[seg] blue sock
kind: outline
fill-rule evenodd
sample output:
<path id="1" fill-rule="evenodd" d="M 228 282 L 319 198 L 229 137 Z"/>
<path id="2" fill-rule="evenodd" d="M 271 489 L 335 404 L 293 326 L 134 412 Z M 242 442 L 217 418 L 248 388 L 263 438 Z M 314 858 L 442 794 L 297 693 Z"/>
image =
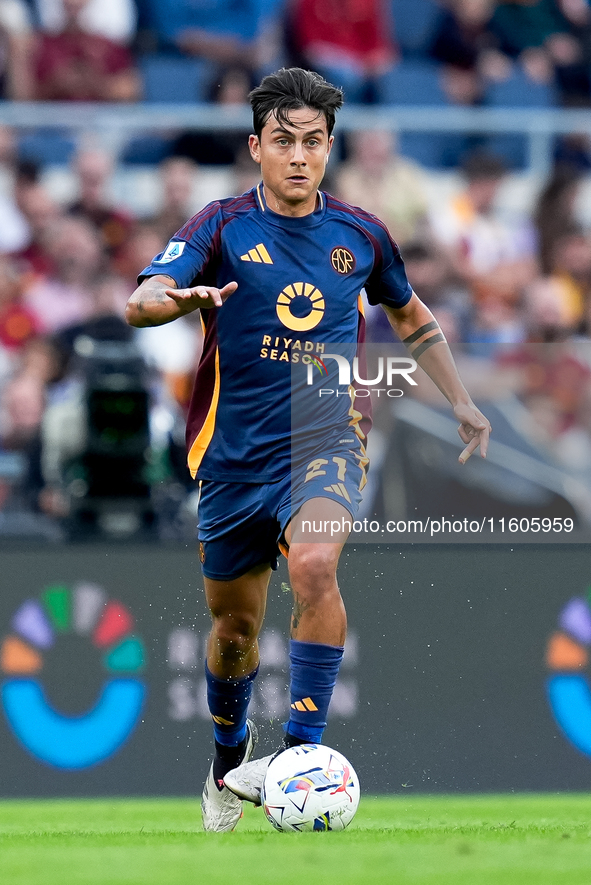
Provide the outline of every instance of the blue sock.
<path id="1" fill-rule="evenodd" d="M 246 735 L 246 722 L 248 707 L 251 696 L 253 683 L 258 671 L 258 666 L 253 672 L 242 678 L 237 680 L 219 678 L 211 673 L 206 663 L 205 668 L 208 706 L 214 723 L 214 736 L 217 743 L 226 746 L 235 746 L 241 743 Z"/>
<path id="2" fill-rule="evenodd" d="M 290 688 L 291 698 L 289 722 L 283 725 L 288 737 L 292 736 L 302 741 L 313 743 L 321 742 L 326 723 L 327 713 L 343 655 L 344 648 L 321 644 L 290 640 L 291 679 Z"/>

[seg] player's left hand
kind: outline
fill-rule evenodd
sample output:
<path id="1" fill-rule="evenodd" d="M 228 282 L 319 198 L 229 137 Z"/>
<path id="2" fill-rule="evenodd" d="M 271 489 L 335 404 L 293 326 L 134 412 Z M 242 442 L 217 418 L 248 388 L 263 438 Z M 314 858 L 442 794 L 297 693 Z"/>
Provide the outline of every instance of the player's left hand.
<path id="1" fill-rule="evenodd" d="M 490 434 L 492 429 L 489 421 L 472 402 L 460 404 L 454 407 L 454 413 L 457 419 L 461 422 L 458 431 L 460 437 L 466 446 L 459 456 L 458 460 L 461 464 L 465 464 L 472 454 L 480 447 L 480 456 L 486 458 Z"/>
<path id="2" fill-rule="evenodd" d="M 210 286 L 198 286 L 189 288 L 179 289 L 169 288 L 165 289 L 165 294 L 174 301 L 186 314 L 197 309 L 208 309 L 221 307 L 227 298 L 238 288 L 238 284 L 234 281 L 226 284 L 222 289 Z"/>

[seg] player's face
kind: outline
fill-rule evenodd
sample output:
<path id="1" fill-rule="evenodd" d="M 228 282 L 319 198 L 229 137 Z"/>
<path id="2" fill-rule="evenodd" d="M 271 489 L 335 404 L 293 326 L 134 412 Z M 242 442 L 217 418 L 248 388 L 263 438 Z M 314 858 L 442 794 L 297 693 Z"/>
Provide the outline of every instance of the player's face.
<path id="1" fill-rule="evenodd" d="M 323 113 L 310 108 L 289 111 L 289 124 L 278 121 L 273 113 L 263 128 L 260 139 L 254 135 L 250 135 L 249 144 L 252 157 L 260 166 L 267 202 L 271 209 L 281 214 L 292 215 L 304 215 L 312 213 L 316 206 L 317 191 L 323 177 L 334 138 L 328 135 L 326 119 Z"/>

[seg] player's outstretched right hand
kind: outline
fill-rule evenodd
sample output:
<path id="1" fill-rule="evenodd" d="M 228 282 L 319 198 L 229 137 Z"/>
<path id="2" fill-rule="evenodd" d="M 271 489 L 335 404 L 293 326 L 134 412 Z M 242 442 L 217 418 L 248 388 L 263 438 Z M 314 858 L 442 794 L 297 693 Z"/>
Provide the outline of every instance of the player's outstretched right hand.
<path id="1" fill-rule="evenodd" d="M 164 290 L 166 295 L 175 301 L 181 310 L 187 314 L 199 308 L 204 309 L 208 309 L 216 307 L 221 307 L 227 298 L 237 289 L 238 285 L 236 282 L 229 282 L 221 290 L 215 287 L 201 286 L 182 289 L 168 288 Z"/>

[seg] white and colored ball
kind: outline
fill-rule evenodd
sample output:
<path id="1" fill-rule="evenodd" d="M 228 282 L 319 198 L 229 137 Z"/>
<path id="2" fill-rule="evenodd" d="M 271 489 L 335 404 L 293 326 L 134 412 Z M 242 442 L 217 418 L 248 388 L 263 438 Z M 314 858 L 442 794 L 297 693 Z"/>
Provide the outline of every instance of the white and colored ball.
<path id="1" fill-rule="evenodd" d="M 310 831 L 343 830 L 352 820 L 358 807 L 360 795 L 359 781 L 353 767 L 342 754 L 327 746 L 315 744 L 305 744 L 282 751 L 269 765 L 262 790 L 261 799 L 265 815 L 273 826 L 280 831 Z"/>

